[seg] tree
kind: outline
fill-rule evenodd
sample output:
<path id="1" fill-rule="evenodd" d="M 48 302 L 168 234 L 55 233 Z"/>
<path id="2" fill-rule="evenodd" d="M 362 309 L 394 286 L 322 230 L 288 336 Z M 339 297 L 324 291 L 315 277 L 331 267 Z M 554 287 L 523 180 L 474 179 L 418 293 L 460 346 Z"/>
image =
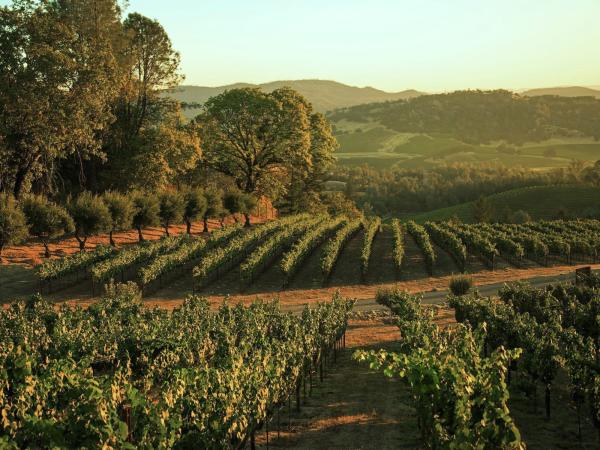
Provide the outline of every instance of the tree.
<path id="1" fill-rule="evenodd" d="M 0 114 L 0 158 L 5 164 L 0 165 L 0 190 L 11 190 L 17 198 L 33 183 L 39 182 L 45 190 L 51 185 L 57 163 L 74 154 L 81 159 L 100 153 L 99 135 L 112 120 L 110 104 L 115 94 L 115 60 L 111 51 L 111 23 L 120 23 L 120 11 L 115 0 L 82 0 L 77 2 L 15 1 L 12 7 L 0 7 Z"/>
<path id="2" fill-rule="evenodd" d="M 231 214 L 243 214 L 245 217 L 245 226 L 250 226 L 250 215 L 256 207 L 257 203 L 256 197 L 250 194 L 246 194 L 236 189 L 234 190 L 230 190 L 225 193 L 223 197 L 223 207 Z M 237 218 L 235 218 L 236 222 Z"/>
<path id="3" fill-rule="evenodd" d="M 159 213 L 160 209 L 158 200 L 155 196 L 148 192 L 137 191 L 133 193 L 132 198 L 134 209 L 134 213 L 132 222 L 134 226 L 138 231 L 139 241 L 141 242 L 144 240 L 142 232 L 142 228 L 159 225 Z"/>
<path id="4" fill-rule="evenodd" d="M 31 235 L 38 237 L 44 246 L 46 259 L 50 257 L 49 244 L 50 240 L 74 231 L 74 224 L 73 220 L 65 208 L 50 201 L 46 197 L 30 195 L 23 200 L 23 210 L 28 223 Z"/>
<path id="5" fill-rule="evenodd" d="M 25 240 L 28 234 L 28 230 L 25 217 L 20 207 L 13 196 L 9 194 L 0 194 L 0 257 L 5 246 L 18 244 Z"/>
<path id="6" fill-rule="evenodd" d="M 290 213 L 297 213 L 313 209 L 318 202 L 329 171 L 335 162 L 334 153 L 339 145 L 333 134 L 331 126 L 322 114 L 317 113 L 310 115 L 310 160 L 308 165 L 296 164 L 291 167 L 289 186 L 285 198 L 278 205 L 280 209 Z"/>
<path id="7" fill-rule="evenodd" d="M 181 57 L 173 48 L 168 35 L 160 23 L 137 13 L 131 13 L 122 24 L 123 44 L 118 56 L 121 75 L 119 82 L 119 95 L 113 106 L 114 121 L 105 136 L 103 149 L 106 154 L 106 161 L 96 158 L 87 165 L 88 177 L 94 179 L 99 186 L 125 189 L 134 186 L 142 186 L 146 189 L 163 187 L 196 166 L 201 156 L 200 143 L 194 123 L 186 123 L 181 115 L 179 103 L 163 94 L 179 84 L 182 78 L 178 72 Z"/>
<path id="8" fill-rule="evenodd" d="M 307 165 L 310 159 L 310 131 L 309 108 L 306 102 L 298 99 L 299 94 L 293 95 L 289 89 L 277 90 L 271 93 L 266 93 L 256 89 L 245 88 L 229 90 L 208 100 L 205 105 L 202 114 L 197 117 L 196 121 L 199 125 L 204 149 L 204 161 L 211 168 L 232 177 L 238 188 L 246 193 L 271 194 L 281 191 L 287 172 L 294 164 Z"/>
<path id="9" fill-rule="evenodd" d="M 74 223 L 75 229 L 75 236 L 80 246 L 81 251 L 85 250 L 85 244 L 90 236 L 109 231 L 111 227 L 111 215 L 109 210 L 100 197 L 92 194 L 86 191 L 81 193 L 74 201 L 70 201 L 68 205 L 68 209 Z"/>
<path id="10" fill-rule="evenodd" d="M 204 227 L 203 232 L 208 232 L 208 218 L 219 218 L 223 210 L 223 201 L 221 192 L 213 188 L 210 188 L 205 191 L 205 197 L 207 204 L 203 219 Z"/>
<path id="11" fill-rule="evenodd" d="M 207 201 L 201 189 L 197 188 L 193 188 L 185 191 L 183 195 L 184 201 L 184 206 L 183 219 L 186 224 L 187 230 L 187 235 L 191 234 L 191 226 L 193 221 L 203 217 L 207 207 Z"/>
<path id="12" fill-rule="evenodd" d="M 132 225 L 133 216 L 135 211 L 133 203 L 129 197 L 121 193 L 110 191 L 108 191 L 103 194 L 102 198 L 110 213 L 111 219 L 111 226 L 109 232 L 109 241 L 111 246 L 115 247 L 116 244 L 113 238 L 113 233 L 117 231 L 121 231 L 129 229 Z"/>
<path id="13" fill-rule="evenodd" d="M 185 206 L 183 197 L 179 192 L 173 191 L 164 191 L 159 194 L 159 217 L 162 225 L 165 229 L 166 236 L 169 236 L 169 226 L 173 223 L 180 222 L 183 217 Z"/>
<path id="14" fill-rule="evenodd" d="M 475 221 L 479 223 L 490 222 L 493 217 L 493 206 L 486 197 L 480 196 L 473 205 L 473 214 Z"/>

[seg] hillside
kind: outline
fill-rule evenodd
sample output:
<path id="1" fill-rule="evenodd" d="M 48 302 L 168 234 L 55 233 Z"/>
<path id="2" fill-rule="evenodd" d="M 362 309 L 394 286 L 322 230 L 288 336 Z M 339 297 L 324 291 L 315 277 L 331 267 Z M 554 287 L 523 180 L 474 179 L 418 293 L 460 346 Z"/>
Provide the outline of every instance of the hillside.
<path id="1" fill-rule="evenodd" d="M 564 211 L 568 215 L 581 215 L 591 208 L 598 207 L 598 200 L 600 196 L 600 187 L 582 186 L 541 186 L 528 188 L 516 189 L 489 196 L 488 198 L 496 214 L 501 215 L 506 208 L 512 211 L 522 210 L 528 212 L 534 220 L 539 220 L 556 218 L 560 211 Z M 443 220 L 456 217 L 465 222 L 473 222 L 473 202 L 469 202 L 416 215 L 411 218 L 420 223 L 431 220 Z"/>
<path id="2" fill-rule="evenodd" d="M 566 97 L 583 97 L 587 96 L 591 97 L 600 98 L 600 90 L 594 89 L 587 87 L 572 86 L 570 87 L 564 87 L 542 88 L 526 90 L 521 93 L 521 95 L 534 97 L 535 96 L 541 96 L 548 95 Z"/>
<path id="3" fill-rule="evenodd" d="M 387 167 L 394 165 L 405 167 L 424 167 L 446 162 L 500 162 L 507 165 L 534 168 L 564 167 L 574 159 L 594 162 L 600 155 L 600 132 L 597 125 L 600 121 L 600 97 L 526 96 L 507 91 L 459 91 L 446 94 L 424 95 L 407 100 L 359 105 L 333 111 L 328 114 L 340 146 L 337 159 L 343 164 L 352 166 L 367 163 L 376 167 Z"/>
<path id="4" fill-rule="evenodd" d="M 393 93 L 387 92 L 370 87 L 362 87 L 349 86 L 338 82 L 326 80 L 283 80 L 260 84 L 239 83 L 223 86 L 214 87 L 192 86 L 182 85 L 169 95 L 176 100 L 187 103 L 203 103 L 211 97 L 230 89 L 246 87 L 257 87 L 268 92 L 287 86 L 298 91 L 312 103 L 316 111 L 324 112 L 339 108 L 349 107 L 361 104 L 392 101 L 411 98 L 424 94 L 414 90 L 407 90 Z M 185 115 L 192 118 L 197 113 L 199 109 L 187 109 Z"/>

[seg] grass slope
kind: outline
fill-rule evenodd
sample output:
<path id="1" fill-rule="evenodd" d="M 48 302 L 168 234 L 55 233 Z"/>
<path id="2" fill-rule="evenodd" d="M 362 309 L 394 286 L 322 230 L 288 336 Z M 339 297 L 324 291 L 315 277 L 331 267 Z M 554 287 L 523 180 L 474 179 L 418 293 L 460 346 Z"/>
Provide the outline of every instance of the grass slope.
<path id="1" fill-rule="evenodd" d="M 492 204 L 496 214 L 500 214 L 507 208 L 512 211 L 521 210 L 527 211 L 533 219 L 553 219 L 562 208 L 569 215 L 577 216 L 584 213 L 586 209 L 600 206 L 600 187 L 584 186 L 540 186 L 511 190 L 487 197 Z M 420 223 L 432 220 L 444 220 L 456 217 L 465 222 L 473 222 L 473 202 L 469 202 L 416 215 L 411 218 Z"/>

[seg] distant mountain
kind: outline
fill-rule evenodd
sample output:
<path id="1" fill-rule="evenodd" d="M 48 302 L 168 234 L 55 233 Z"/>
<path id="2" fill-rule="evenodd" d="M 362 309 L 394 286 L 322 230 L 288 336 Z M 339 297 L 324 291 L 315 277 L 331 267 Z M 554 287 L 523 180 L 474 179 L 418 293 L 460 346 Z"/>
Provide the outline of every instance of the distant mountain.
<path id="1" fill-rule="evenodd" d="M 587 96 L 591 97 L 600 98 L 600 90 L 594 89 L 587 87 L 572 86 L 574 87 L 564 87 L 542 88 L 526 90 L 521 93 L 522 95 L 527 96 L 539 96 L 548 95 L 568 97 L 583 97 Z"/>
<path id="2" fill-rule="evenodd" d="M 316 111 L 324 112 L 343 107 L 348 107 L 363 104 L 398 100 L 416 97 L 425 94 L 415 90 L 407 90 L 393 93 L 387 92 L 370 87 L 359 87 L 349 86 L 338 82 L 326 80 L 285 80 L 256 85 L 245 83 L 238 83 L 219 87 L 183 86 L 178 87 L 169 95 L 173 98 L 182 102 L 204 104 L 210 97 L 220 94 L 226 90 L 230 89 L 248 87 L 257 87 L 269 92 L 282 87 L 288 86 L 305 96 L 312 104 Z M 191 108 L 184 110 L 186 116 L 192 117 L 200 110 Z"/>

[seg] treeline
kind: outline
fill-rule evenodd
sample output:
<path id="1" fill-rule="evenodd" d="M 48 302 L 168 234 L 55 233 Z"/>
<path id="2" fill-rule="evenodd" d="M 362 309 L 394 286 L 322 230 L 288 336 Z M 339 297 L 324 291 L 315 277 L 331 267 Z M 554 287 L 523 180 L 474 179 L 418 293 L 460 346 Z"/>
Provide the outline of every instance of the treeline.
<path id="1" fill-rule="evenodd" d="M 600 100 L 592 97 L 569 97 L 547 96 L 531 97 L 521 96 L 505 90 L 485 91 L 474 90 L 422 96 L 406 100 L 362 105 L 337 110 L 329 114 L 328 118 L 335 122 L 345 119 L 356 122 L 364 122 L 377 121 L 389 128 L 400 132 L 421 133 L 442 133 L 450 135 L 467 143 L 482 144 L 498 141 L 519 145 L 528 142 L 542 141 L 557 136 L 584 136 L 600 139 Z"/>
<path id="2" fill-rule="evenodd" d="M 43 196 L 31 194 L 26 195 L 18 201 L 10 194 L 0 194 L 0 257 L 4 247 L 8 245 L 17 245 L 29 237 L 37 237 L 45 247 L 45 258 L 50 256 L 49 244 L 52 240 L 68 235 L 74 235 L 79 244 L 81 252 L 85 250 L 87 240 L 92 236 L 108 232 L 110 246 L 116 246 L 112 233 L 136 228 L 140 242 L 144 240 L 143 228 L 160 226 L 164 228 L 166 237 L 170 235 L 170 226 L 185 223 L 187 234 L 191 233 L 192 222 L 203 220 L 203 231 L 208 233 L 208 219 L 219 219 L 222 225 L 225 218 L 232 215 L 237 222 L 237 214 L 245 215 L 245 226 L 250 226 L 250 215 L 259 204 L 255 197 L 237 190 L 222 191 L 214 189 L 187 188 L 180 190 L 166 190 L 155 193 L 147 191 L 134 191 L 124 194 L 114 191 L 107 191 L 101 195 L 96 195 L 86 191 L 68 200 L 63 204 L 56 203 Z"/>
<path id="3" fill-rule="evenodd" d="M 209 100 L 194 120 L 187 121 L 181 113 L 182 105 L 165 94 L 184 79 L 179 70 L 180 57 L 160 23 L 136 13 L 124 14 L 118 0 L 14 0 L 10 6 L 0 7 L 0 43 L 0 80 L 0 192 L 10 193 L 17 198 L 29 193 L 44 194 L 59 200 L 86 190 L 98 194 L 108 190 L 155 189 L 183 186 L 233 186 L 249 195 L 266 196 L 277 201 L 280 208 L 292 211 L 305 210 L 320 201 L 320 189 L 337 145 L 327 121 L 297 92 L 284 87 L 268 94 L 255 89 L 233 89 Z"/>
<path id="4" fill-rule="evenodd" d="M 372 211 L 380 215 L 422 212 L 475 200 L 482 196 L 486 196 L 512 189 L 534 186 L 582 183 L 595 180 L 592 176 L 600 166 L 587 167 L 578 163 L 573 163 L 569 167 L 547 171 L 539 171 L 521 168 L 512 168 L 499 164 L 484 164 L 454 163 L 425 169 L 394 168 L 390 170 L 375 169 L 367 165 L 359 167 L 336 167 L 332 179 L 345 182 L 345 194 L 356 203 L 359 208 L 368 212 Z"/>

